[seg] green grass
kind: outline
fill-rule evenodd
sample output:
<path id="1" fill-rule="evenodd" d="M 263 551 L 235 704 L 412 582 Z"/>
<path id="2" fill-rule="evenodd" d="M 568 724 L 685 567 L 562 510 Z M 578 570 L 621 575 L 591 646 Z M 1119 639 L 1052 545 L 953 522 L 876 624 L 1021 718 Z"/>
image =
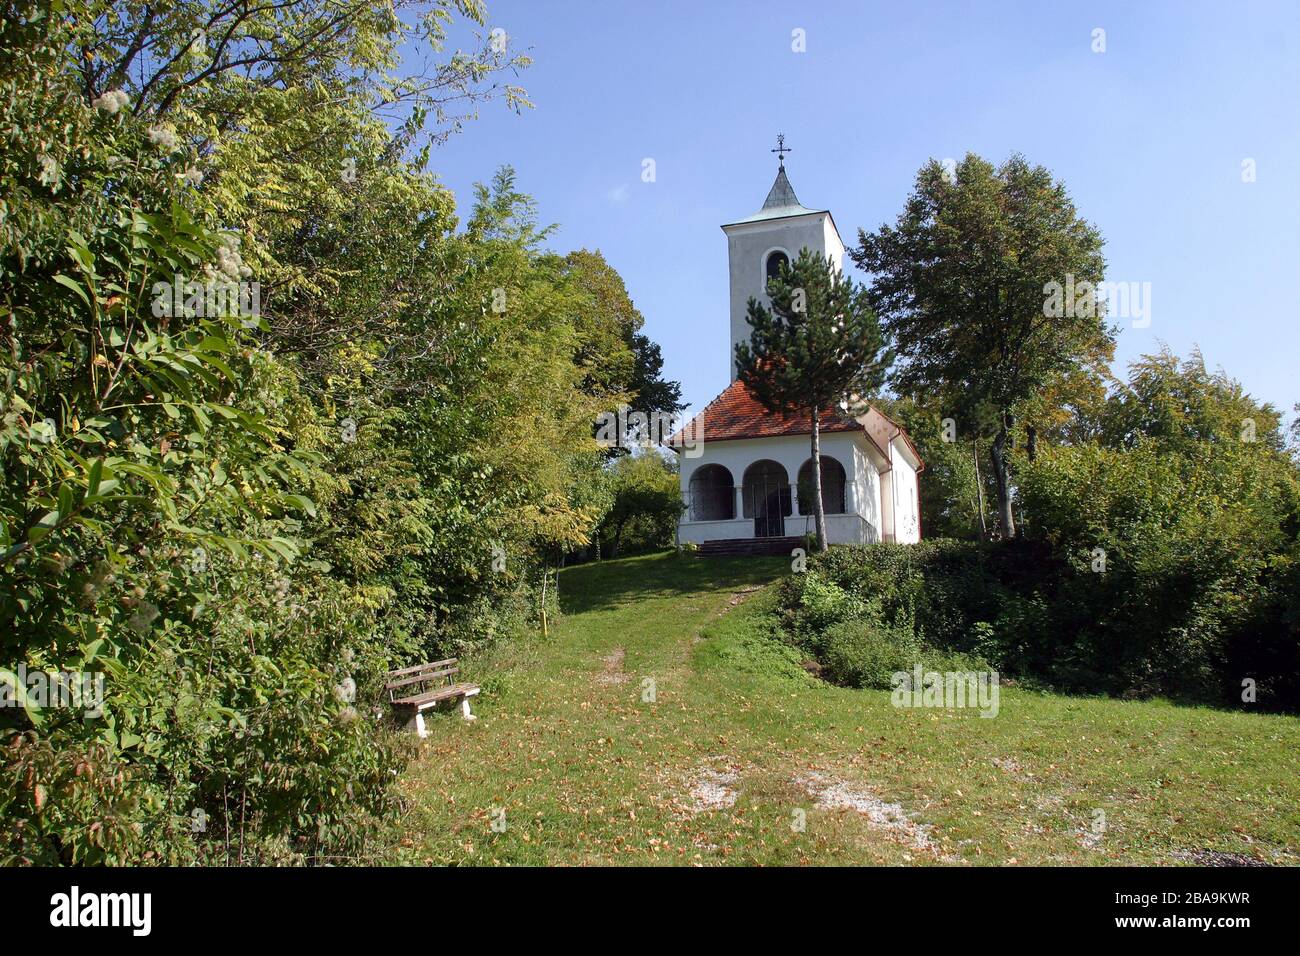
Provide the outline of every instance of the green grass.
<path id="1" fill-rule="evenodd" d="M 704 559 L 657 555 L 566 569 L 561 576 L 562 617 L 546 640 L 512 646 L 472 664 L 470 675 L 484 685 L 472 725 L 449 713 L 430 720 L 431 733 L 403 782 L 411 807 L 404 822 L 406 859 L 437 864 L 1069 864 L 1179 864 L 1181 851 L 1211 849 L 1289 865 L 1300 862 L 1300 719 L 1168 704 L 1059 696 L 1003 686 L 998 717 L 981 719 L 975 710 L 897 709 L 886 692 L 832 687 L 807 675 L 794 651 L 775 640 L 770 591 L 756 590 L 785 573 L 784 559 Z M 910 822 L 890 827 L 855 809 L 819 808 L 806 783 L 812 774 L 821 784 L 900 806 Z M 691 792 L 710 779 L 736 795 L 733 806 L 705 806 Z M 654 702 L 643 701 L 643 680 L 654 680 Z M 1105 812 L 1105 829 L 1092 836 L 1097 810 Z"/>

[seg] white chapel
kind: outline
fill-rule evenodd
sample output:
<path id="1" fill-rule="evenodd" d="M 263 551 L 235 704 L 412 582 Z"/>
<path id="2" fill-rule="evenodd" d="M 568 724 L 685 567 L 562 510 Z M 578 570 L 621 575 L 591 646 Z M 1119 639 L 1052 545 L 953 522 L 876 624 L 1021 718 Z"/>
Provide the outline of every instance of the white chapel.
<path id="1" fill-rule="evenodd" d="M 806 414 L 788 418 L 767 411 L 738 379 L 733 357 L 736 344 L 748 340 L 747 305 L 751 296 L 767 303 L 766 282 L 782 261 L 794 261 L 805 247 L 841 267 L 845 249 L 830 211 L 807 208 L 798 201 L 785 171 L 782 151 L 777 177 L 758 213 L 722 226 L 728 245 L 730 308 L 728 363 L 732 383 L 667 443 L 679 457 L 681 490 L 686 507 L 679 524 L 678 541 L 698 543 L 705 553 L 786 553 L 814 531 L 810 424 Z M 822 480 L 828 539 L 831 544 L 911 543 L 921 540 L 918 475 L 925 466 L 904 429 L 873 406 L 850 411 L 847 401 L 839 408 L 824 411 L 820 421 Z"/>

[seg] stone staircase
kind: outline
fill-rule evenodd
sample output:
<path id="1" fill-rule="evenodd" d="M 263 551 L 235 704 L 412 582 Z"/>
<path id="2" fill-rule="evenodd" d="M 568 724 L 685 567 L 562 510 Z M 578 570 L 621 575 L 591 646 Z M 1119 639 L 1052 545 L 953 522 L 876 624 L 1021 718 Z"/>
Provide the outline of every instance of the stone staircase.
<path id="1" fill-rule="evenodd" d="M 730 539 L 717 539 L 701 543 L 698 554 L 702 556 L 742 556 L 775 555 L 789 556 L 794 549 L 804 547 L 804 540 L 801 536 Z"/>

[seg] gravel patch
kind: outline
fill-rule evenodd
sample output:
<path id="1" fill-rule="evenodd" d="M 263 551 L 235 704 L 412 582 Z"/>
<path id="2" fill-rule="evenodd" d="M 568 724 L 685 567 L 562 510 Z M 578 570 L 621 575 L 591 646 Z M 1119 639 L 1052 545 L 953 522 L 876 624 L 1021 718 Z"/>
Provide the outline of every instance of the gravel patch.
<path id="1" fill-rule="evenodd" d="M 1017 776 L 1023 776 L 1023 768 L 1015 758 L 1011 757 L 994 757 L 991 761 L 993 765 L 1007 773 Z"/>
<path id="2" fill-rule="evenodd" d="M 1172 855 L 1175 859 L 1201 866 L 1214 867 L 1265 867 L 1270 865 L 1256 858 L 1242 854 L 1200 848 L 1196 849 L 1175 851 Z"/>
<path id="3" fill-rule="evenodd" d="M 901 805 L 884 801 L 869 790 L 853 786 L 844 781 L 835 780 L 816 772 L 809 772 L 795 778 L 795 783 L 811 797 L 818 809 L 833 810 L 850 810 L 864 817 L 872 828 L 880 831 L 916 850 L 932 854 L 948 862 L 956 862 L 955 858 L 945 855 L 930 835 L 931 825 L 915 822 Z"/>
<path id="4" fill-rule="evenodd" d="M 693 801 L 693 810 L 697 813 L 734 807 L 738 797 L 736 786 L 739 781 L 739 774 L 733 770 L 718 770 L 711 768 L 704 768 L 698 772 L 689 787 L 689 793 Z"/>

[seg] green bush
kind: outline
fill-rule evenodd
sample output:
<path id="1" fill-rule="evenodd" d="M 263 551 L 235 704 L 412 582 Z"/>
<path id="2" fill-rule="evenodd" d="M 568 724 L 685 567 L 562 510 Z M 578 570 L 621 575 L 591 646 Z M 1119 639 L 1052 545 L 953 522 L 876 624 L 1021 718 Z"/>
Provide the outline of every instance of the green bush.
<path id="1" fill-rule="evenodd" d="M 669 462 L 653 451 L 619 456 L 606 466 L 603 474 L 612 503 L 592 536 L 599 542 L 602 557 L 615 557 L 665 549 L 672 545 L 683 506 L 675 462 Z"/>
<path id="2" fill-rule="evenodd" d="M 861 548 L 836 548 L 811 560 L 807 575 L 790 577 L 781 594 L 789 635 L 822 662 L 832 680 L 875 686 L 898 661 L 919 648 L 976 655 L 1001 671 L 1074 691 L 1150 695 L 1241 706 L 1244 682 L 1255 689 L 1258 707 L 1300 708 L 1300 548 L 1300 488 L 1293 463 L 1265 443 L 1201 442 L 1184 446 L 1140 440 L 1125 450 L 1088 445 L 1045 449 L 1034 463 L 1022 463 L 1017 474 L 1026 535 L 1013 541 L 981 543 L 931 539 L 915 545 L 880 544 Z"/>
<path id="3" fill-rule="evenodd" d="M 1242 680 L 1256 680 L 1261 704 L 1278 707 L 1300 706 L 1300 649 L 1294 572 L 1300 514 L 1300 485 L 1290 461 L 1266 445 L 1229 441 L 1205 441 L 1189 444 L 1141 440 L 1123 450 L 1089 446 L 1050 449 L 1019 472 L 1020 495 L 1028 521 L 1028 533 L 1061 557 L 1053 616 L 1057 630 L 1055 670 L 1072 683 L 1085 683 L 1118 692 L 1153 693 L 1241 704 Z"/>
<path id="4" fill-rule="evenodd" d="M 911 630 L 918 640 L 940 649 L 964 652 L 976 650 L 977 641 L 972 628 L 978 622 L 994 622 L 1004 613 L 1016 593 L 1029 593 L 1046 581 L 1051 558 L 1041 547 L 1021 541 L 1007 545 L 928 539 L 914 545 L 882 544 L 861 548 L 835 548 L 811 561 L 806 583 L 793 576 L 787 585 L 785 603 L 793 629 L 802 633 L 819 631 L 840 619 L 871 614 L 889 628 Z M 998 631 L 1016 635 L 1034 626 L 1028 619 L 1016 621 L 1014 627 Z"/>
<path id="5" fill-rule="evenodd" d="M 157 306 L 155 283 L 206 274 L 215 287 L 239 279 L 237 244 L 193 212 L 170 159 L 149 144 L 144 122 L 81 100 L 40 47 L 20 52 L 45 81 L 22 93 L 6 75 L 4 139 L 20 146 L 6 153 L 4 241 L 0 249 L 0 306 L 7 315 L 5 349 L 0 364 L 0 660 L 11 688 L 17 667 L 104 675 L 103 714 L 30 704 L 0 715 L 7 744 L 0 755 L 0 860 L 11 863 L 189 862 L 204 859 L 218 839 L 227 847 L 232 813 L 245 823 L 244 858 L 258 859 L 266 846 L 311 834 L 297 852 L 352 849 L 368 832 L 366 820 L 384 812 L 394 758 L 332 692 L 341 679 L 328 626 L 343 615 L 337 588 L 312 592 L 302 530 L 316 506 L 300 489 L 319 461 L 307 450 L 289 451 L 271 410 L 295 376 L 253 346 L 259 320 L 233 313 L 228 303 L 213 314 Z M 371 653 L 358 662 L 357 677 L 381 664 Z"/>
<path id="6" fill-rule="evenodd" d="M 813 571 L 791 578 L 791 597 L 798 609 L 798 632 L 814 638 L 855 611 L 845 590 L 825 576 Z"/>
<path id="7" fill-rule="evenodd" d="M 901 671 L 909 673 L 922 656 L 921 646 L 911 631 L 904 629 L 888 630 L 869 620 L 852 620 L 836 624 L 829 629 L 820 643 L 821 649 L 819 659 L 823 667 L 823 676 L 835 683 L 856 687 L 889 688 L 892 674 Z"/>
<path id="8" fill-rule="evenodd" d="M 836 549 L 816 558 L 810 571 L 788 578 L 780 595 L 788 633 L 794 643 L 821 665 L 823 678 L 846 686 L 888 688 L 893 673 L 912 670 L 918 663 L 927 669 L 954 670 L 984 669 L 989 665 L 977 654 L 943 645 L 930 637 L 951 625 L 951 610 L 927 588 L 927 578 L 912 562 L 918 558 L 918 549 L 890 545 L 859 549 Z M 935 547 L 927 543 L 920 551 L 933 551 Z M 922 623 L 917 615 L 924 615 L 929 624 Z"/>

